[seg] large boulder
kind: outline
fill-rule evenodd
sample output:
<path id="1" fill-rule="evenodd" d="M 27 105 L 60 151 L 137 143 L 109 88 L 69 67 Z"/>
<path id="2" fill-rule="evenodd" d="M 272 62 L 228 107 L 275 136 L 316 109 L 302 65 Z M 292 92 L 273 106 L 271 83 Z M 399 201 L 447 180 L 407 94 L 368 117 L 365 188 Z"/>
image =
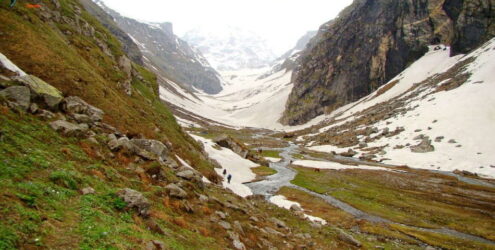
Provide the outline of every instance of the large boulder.
<path id="1" fill-rule="evenodd" d="M 52 128 L 58 132 L 62 133 L 63 135 L 70 136 L 81 137 L 85 136 L 87 132 L 89 129 L 88 125 L 84 124 L 76 124 L 72 123 L 62 120 L 59 120 L 52 122 L 49 124 Z"/>
<path id="2" fill-rule="evenodd" d="M 18 107 L 24 111 L 28 109 L 30 105 L 30 100 L 31 96 L 29 88 L 22 86 L 12 86 L 0 91 L 0 97 L 7 99 L 8 101 L 12 101 L 15 106 Z"/>
<path id="3" fill-rule="evenodd" d="M 142 216 L 148 216 L 149 214 L 149 210 L 150 204 L 148 200 L 144 197 L 144 195 L 137 191 L 129 188 L 125 188 L 125 189 L 120 190 L 116 193 L 118 197 L 119 197 L 127 203 L 127 208 L 134 209 Z"/>
<path id="4" fill-rule="evenodd" d="M 37 77 L 32 75 L 27 75 L 23 76 L 17 77 L 15 79 L 20 82 L 31 90 L 35 98 L 39 98 L 46 104 L 48 108 L 53 109 L 57 109 L 59 104 L 63 100 L 63 96 L 61 92 L 56 88 Z"/>
<path id="5" fill-rule="evenodd" d="M 93 122 L 98 122 L 102 120 L 103 118 L 104 113 L 102 110 L 95 107 L 85 102 L 85 101 L 78 97 L 74 96 L 71 96 L 64 99 L 63 98 L 62 105 L 62 110 L 70 114 L 84 114 L 90 117 Z"/>
<path id="6" fill-rule="evenodd" d="M 167 158 L 168 152 L 168 148 L 161 142 L 156 140 L 144 139 L 133 139 L 129 142 L 134 145 L 133 149 L 136 154 L 146 159 L 151 160 L 163 160 Z"/>
<path id="7" fill-rule="evenodd" d="M 241 144 L 233 139 L 233 138 L 227 135 L 222 135 L 213 140 L 215 143 L 222 147 L 230 149 L 237 154 L 244 158 L 247 158 L 249 151 L 246 147 Z"/>

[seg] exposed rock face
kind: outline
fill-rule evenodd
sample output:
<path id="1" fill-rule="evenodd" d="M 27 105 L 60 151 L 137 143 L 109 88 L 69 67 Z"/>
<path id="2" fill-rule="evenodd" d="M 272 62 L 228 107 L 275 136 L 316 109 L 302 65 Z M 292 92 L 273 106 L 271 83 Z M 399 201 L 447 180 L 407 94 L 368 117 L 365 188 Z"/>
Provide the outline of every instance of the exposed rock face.
<path id="1" fill-rule="evenodd" d="M 453 44 L 453 54 L 470 51 L 495 35 L 494 12 L 495 5 L 492 0 L 355 0 L 353 4 L 342 12 L 339 18 L 322 26 L 318 34 L 299 59 L 299 66 L 293 76 L 294 88 L 289 98 L 281 122 L 292 125 L 301 124 L 321 114 L 330 112 L 339 107 L 367 95 L 394 77 L 427 51 L 427 45 L 439 43 Z"/>
<path id="2" fill-rule="evenodd" d="M 62 110 L 68 113 L 69 114 L 84 114 L 90 117 L 91 120 L 95 122 L 100 121 L 103 119 L 104 112 L 102 110 L 95 107 L 87 103 L 83 100 L 81 98 L 74 96 L 73 96 L 65 98 L 62 102 Z"/>
<path id="3" fill-rule="evenodd" d="M 87 124 L 76 124 L 61 120 L 60 120 L 50 123 L 50 125 L 54 130 L 63 134 L 67 136 L 82 137 L 85 135 L 89 128 Z"/>
<path id="4" fill-rule="evenodd" d="M 166 146 L 162 143 L 160 141 L 147 139 L 133 139 L 129 142 L 133 145 L 133 151 L 134 149 L 135 153 L 144 158 L 150 160 L 162 160 L 166 159 L 168 154 L 168 150 Z"/>
<path id="5" fill-rule="evenodd" d="M 229 136 L 225 135 L 222 135 L 214 140 L 214 142 L 218 144 L 219 146 L 231 149 L 234 152 L 244 158 L 246 158 L 249 152 L 249 150 Z"/>
<path id="6" fill-rule="evenodd" d="M 153 66 L 161 70 L 171 79 L 192 90 L 195 88 L 200 89 L 210 94 L 216 94 L 222 90 L 219 74 L 213 69 L 199 51 L 195 50 L 184 41 L 178 38 L 173 32 L 172 23 L 155 23 L 151 24 L 143 23 L 122 16 L 118 13 L 106 7 L 102 1 L 96 1 L 103 10 L 113 17 L 118 26 L 128 34 L 138 41 L 141 51 Z"/>
<path id="7" fill-rule="evenodd" d="M 109 15 L 99 7 L 91 0 L 80 0 L 81 3 L 87 11 L 95 17 L 120 41 L 123 46 L 123 50 L 132 61 L 138 64 L 143 65 L 142 56 L 141 52 L 139 48 L 132 39 L 129 35 L 120 28 L 118 26 L 110 15 Z"/>

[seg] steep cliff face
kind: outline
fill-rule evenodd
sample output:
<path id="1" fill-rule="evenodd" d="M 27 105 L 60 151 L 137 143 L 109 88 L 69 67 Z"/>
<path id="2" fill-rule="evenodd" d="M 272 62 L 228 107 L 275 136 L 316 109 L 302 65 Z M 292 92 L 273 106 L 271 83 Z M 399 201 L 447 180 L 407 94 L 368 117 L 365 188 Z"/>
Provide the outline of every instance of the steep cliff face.
<path id="1" fill-rule="evenodd" d="M 111 16 L 120 28 L 130 35 L 132 39 L 136 42 L 145 58 L 145 63 L 149 63 L 163 72 L 171 79 L 177 82 L 183 86 L 192 90 L 196 88 L 210 94 L 216 94 L 222 90 L 220 76 L 210 65 L 200 52 L 189 46 L 188 43 L 178 38 L 173 32 L 173 28 L 171 23 L 142 23 L 130 18 L 125 17 L 105 6 L 103 2 L 99 1 L 95 1 L 99 6 Z"/>
<path id="2" fill-rule="evenodd" d="M 141 52 L 130 36 L 125 32 L 114 22 L 113 18 L 104 11 L 91 0 L 80 0 L 80 2 L 88 12 L 100 21 L 101 24 L 106 28 L 121 42 L 123 50 L 132 61 L 140 65 L 143 65 L 142 55 Z"/>
<path id="3" fill-rule="evenodd" d="M 428 45 L 440 43 L 451 44 L 453 53 L 463 53 L 472 50 L 495 35 L 494 20 L 494 8 L 495 4 L 493 0 L 407 0 L 403 1 L 393 0 L 356 0 L 353 4 L 343 11 L 338 18 L 324 25 L 300 58 L 293 76 L 295 86 L 290 96 L 281 123 L 294 125 L 303 123 L 321 114 L 330 112 L 338 107 L 363 97 L 388 81 L 425 53 Z"/>

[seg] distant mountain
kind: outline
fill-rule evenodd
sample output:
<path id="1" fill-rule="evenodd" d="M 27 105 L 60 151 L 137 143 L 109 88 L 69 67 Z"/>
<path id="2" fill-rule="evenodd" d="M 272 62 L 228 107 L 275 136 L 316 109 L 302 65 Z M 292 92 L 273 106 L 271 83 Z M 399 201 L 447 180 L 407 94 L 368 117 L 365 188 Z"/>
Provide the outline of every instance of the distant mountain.
<path id="1" fill-rule="evenodd" d="M 121 29 L 128 33 L 134 41 L 139 47 L 144 57 L 144 62 L 162 71 L 170 79 L 191 90 L 198 89 L 210 94 L 214 94 L 219 93 L 222 89 L 220 76 L 210 65 L 200 52 L 192 47 L 186 42 L 178 38 L 173 32 L 173 27 L 171 23 L 146 23 L 122 16 L 120 14 L 109 8 L 101 0 L 95 0 L 96 3 L 111 16 Z"/>
<path id="2" fill-rule="evenodd" d="M 260 68 L 268 66 L 277 57 L 269 48 L 265 40 L 253 32 L 234 27 L 229 26 L 222 29 L 214 30 L 199 28 L 188 31 L 182 38 L 192 45 L 199 49 L 215 69 L 220 70 L 234 70 L 250 68 Z"/>

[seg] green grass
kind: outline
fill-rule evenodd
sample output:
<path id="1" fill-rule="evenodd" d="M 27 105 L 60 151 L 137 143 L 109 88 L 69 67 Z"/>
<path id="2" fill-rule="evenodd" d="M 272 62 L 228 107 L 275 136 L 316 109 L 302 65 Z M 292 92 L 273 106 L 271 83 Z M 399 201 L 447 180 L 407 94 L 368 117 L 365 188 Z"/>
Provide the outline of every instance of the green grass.
<path id="1" fill-rule="evenodd" d="M 264 166 L 260 166 L 258 167 L 250 169 L 258 176 L 268 176 L 276 174 L 277 172 L 276 170 L 269 167 Z"/>
<path id="2" fill-rule="evenodd" d="M 384 178 L 382 173 L 367 171 L 358 172 L 348 171 L 324 171 L 318 173 L 306 168 L 296 168 L 298 174 L 292 183 L 321 194 L 328 194 L 353 206 L 363 211 L 405 224 L 428 228 L 435 228 L 446 227 L 470 234 L 479 235 L 490 239 L 494 237 L 493 219 L 482 212 L 465 207 L 468 206 L 480 206 L 473 203 L 466 203 L 460 195 L 457 199 L 455 194 L 451 196 L 442 196 L 438 192 L 445 194 L 449 191 L 455 192 L 455 190 L 435 190 L 435 188 L 416 189 L 415 186 L 406 186 L 397 184 L 407 182 L 407 179 L 391 181 Z"/>
<path id="3" fill-rule="evenodd" d="M 280 153 L 280 151 L 272 150 L 264 150 L 263 149 L 262 156 L 266 157 L 277 158 L 281 158 Z"/>

